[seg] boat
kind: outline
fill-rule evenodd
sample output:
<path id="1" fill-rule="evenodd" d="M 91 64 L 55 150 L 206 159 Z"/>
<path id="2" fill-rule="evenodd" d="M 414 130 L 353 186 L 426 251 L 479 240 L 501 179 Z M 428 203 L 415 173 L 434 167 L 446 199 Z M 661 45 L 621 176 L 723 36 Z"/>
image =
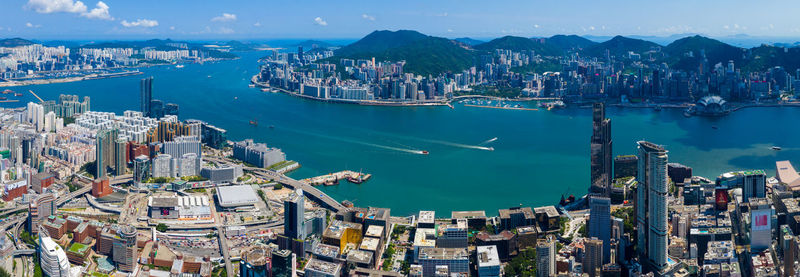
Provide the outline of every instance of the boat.
<path id="1" fill-rule="evenodd" d="M 487 150 L 490 151 L 494 151 L 494 148 L 492 147 L 488 147 Z"/>
<path id="2" fill-rule="evenodd" d="M 274 125 L 270 125 L 269 127 L 270 129 L 274 129 L 276 127 Z"/>
<path id="3" fill-rule="evenodd" d="M 772 146 L 771 149 L 777 151 L 783 150 L 782 149 L 782 148 L 777 146 Z"/>
<path id="4" fill-rule="evenodd" d="M 657 104 L 654 108 L 654 111 L 660 111 L 662 110 L 662 106 L 658 105 Z"/>
<path id="5" fill-rule="evenodd" d="M 24 95 L 21 93 L 14 93 L 15 96 L 20 97 Z"/>
<path id="6" fill-rule="evenodd" d="M 716 130 L 717 129 L 719 128 L 715 125 L 714 124 L 711 128 Z"/>
<path id="7" fill-rule="evenodd" d="M 181 64 L 179 64 L 174 67 L 176 68 L 182 68 L 185 66 Z"/>
<path id="8" fill-rule="evenodd" d="M 211 75 L 207 75 L 207 78 L 211 78 L 212 76 Z"/>
<path id="9" fill-rule="evenodd" d="M 255 84 L 249 84 L 249 86 L 248 84 L 249 88 L 254 88 L 255 86 Z"/>
<path id="10" fill-rule="evenodd" d="M 2 91 L 2 94 L 8 94 L 13 92 L 13 91 L 9 89 L 6 89 Z"/>
<path id="11" fill-rule="evenodd" d="M 429 153 L 429 151 L 425 150 L 421 150 L 417 153 L 424 155 L 428 155 Z"/>
<path id="12" fill-rule="evenodd" d="M 7 97 L 0 97 L 0 100 L 7 100 Z"/>
<path id="13" fill-rule="evenodd" d="M 258 126 L 258 122 L 255 120 L 251 120 L 250 119 L 249 124 L 254 126 Z"/>
<path id="14" fill-rule="evenodd" d="M 234 100 L 238 100 L 238 96 L 236 96 L 235 95 Z"/>
<path id="15" fill-rule="evenodd" d="M 261 91 L 264 92 L 269 92 L 269 89 L 265 88 L 262 88 Z"/>

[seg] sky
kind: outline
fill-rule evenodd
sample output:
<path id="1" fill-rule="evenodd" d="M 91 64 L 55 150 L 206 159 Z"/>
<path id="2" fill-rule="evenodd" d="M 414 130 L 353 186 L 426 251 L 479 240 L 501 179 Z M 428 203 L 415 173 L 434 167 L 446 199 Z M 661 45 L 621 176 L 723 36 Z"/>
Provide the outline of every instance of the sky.
<path id="1" fill-rule="evenodd" d="M 416 30 L 426 34 L 454 38 L 460 37 L 491 38 L 507 35 L 533 37 L 567 34 L 598 36 L 628 35 L 655 36 L 696 33 L 716 37 L 734 36 L 742 34 L 765 37 L 800 37 L 800 4 L 795 0 L 767 0 L 763 1 L 717 0 L 622 1 L 618 0 L 494 0 L 490 1 L 456 0 L 377 0 L 365 1 L 331 0 L 322 1 L 312 0 L 114 0 L 0 0 L 0 38 L 15 37 L 44 40 L 63 39 L 93 40 L 98 39 L 132 39 L 155 38 L 192 39 L 250 39 L 313 38 L 317 39 L 360 38 L 375 30 Z"/>

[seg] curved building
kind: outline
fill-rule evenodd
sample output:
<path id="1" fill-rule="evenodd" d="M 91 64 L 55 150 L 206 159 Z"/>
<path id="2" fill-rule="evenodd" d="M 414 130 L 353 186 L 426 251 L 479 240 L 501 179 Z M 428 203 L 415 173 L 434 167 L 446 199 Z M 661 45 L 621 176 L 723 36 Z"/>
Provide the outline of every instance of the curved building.
<path id="1" fill-rule="evenodd" d="M 70 265 L 65 251 L 49 237 L 43 234 L 39 239 L 39 254 L 41 267 L 43 272 L 46 276 L 57 277 L 65 277 L 69 276 Z"/>
<path id="2" fill-rule="evenodd" d="M 727 103 L 722 97 L 718 96 L 707 96 L 700 99 L 696 104 L 694 108 L 694 114 L 698 115 L 707 116 L 719 116 L 728 114 L 730 111 L 729 105 Z"/>
<path id="3" fill-rule="evenodd" d="M 118 270 L 125 272 L 133 272 L 137 265 L 138 256 L 136 243 L 137 239 L 137 231 L 135 227 L 129 225 L 123 227 L 118 230 L 117 235 L 114 239 L 113 244 L 113 259 L 117 264 Z"/>

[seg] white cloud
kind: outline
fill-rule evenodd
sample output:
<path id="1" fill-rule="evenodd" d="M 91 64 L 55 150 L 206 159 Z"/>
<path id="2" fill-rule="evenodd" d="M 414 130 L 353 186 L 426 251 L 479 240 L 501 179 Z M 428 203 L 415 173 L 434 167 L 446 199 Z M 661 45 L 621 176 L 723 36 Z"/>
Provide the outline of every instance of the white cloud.
<path id="1" fill-rule="evenodd" d="M 66 0 L 29 0 L 26 7 L 32 9 L 38 13 L 54 13 L 58 12 L 77 13 L 84 13 L 87 11 L 87 7 L 84 3 L 80 1 Z"/>
<path id="2" fill-rule="evenodd" d="M 233 29 L 224 27 L 220 27 L 222 28 L 219 28 L 218 33 L 223 34 L 231 34 L 235 32 Z"/>
<path id="3" fill-rule="evenodd" d="M 437 14 L 434 16 L 443 17 L 447 17 L 448 15 L 448 13 L 446 12 L 442 12 L 444 13 Z"/>
<path id="4" fill-rule="evenodd" d="M 158 21 L 154 20 L 144 19 L 138 19 L 138 20 L 130 22 L 126 20 L 122 20 L 120 23 L 125 27 L 143 27 L 148 28 L 158 26 Z"/>
<path id="5" fill-rule="evenodd" d="M 67 13 L 74 13 L 86 18 L 93 19 L 113 20 L 114 19 L 109 13 L 109 6 L 102 1 L 98 1 L 95 8 L 89 10 L 87 6 L 82 1 L 68 0 L 29 0 L 25 7 L 31 9 L 39 13 L 45 14 L 62 12 Z"/>
<path id="6" fill-rule="evenodd" d="M 26 27 L 31 28 L 38 28 L 42 26 L 38 24 L 35 25 L 29 22 L 27 22 L 26 25 Z"/>
<path id="7" fill-rule="evenodd" d="M 730 28 L 729 25 L 724 25 L 723 28 L 725 29 L 729 29 Z"/>
<path id="8" fill-rule="evenodd" d="M 253 26 L 258 27 L 262 26 L 261 25 L 261 23 L 259 22 L 257 22 L 253 24 Z"/>
<path id="9" fill-rule="evenodd" d="M 96 5 L 96 8 L 93 9 L 88 12 L 82 13 L 81 16 L 92 19 L 114 20 L 112 19 L 114 18 L 110 16 L 109 11 L 109 6 L 103 2 L 102 1 L 98 1 Z"/>
<path id="10" fill-rule="evenodd" d="M 447 29 L 447 32 L 451 33 L 454 31 L 451 29 Z"/>
<path id="11" fill-rule="evenodd" d="M 170 26 L 169 29 L 171 30 L 175 30 L 175 27 L 174 26 Z"/>
<path id="12" fill-rule="evenodd" d="M 362 18 L 370 21 L 375 21 L 376 18 L 374 16 L 366 14 L 362 14 Z"/>
<path id="13" fill-rule="evenodd" d="M 537 24 L 534 24 L 533 26 L 534 28 L 538 28 L 541 26 Z"/>
<path id="14" fill-rule="evenodd" d="M 319 25 L 320 26 L 327 26 L 328 24 L 327 22 L 320 17 L 316 17 L 314 20 L 315 24 Z"/>
<path id="15" fill-rule="evenodd" d="M 590 26 L 589 29 L 591 30 L 595 30 L 595 27 L 594 26 Z"/>
<path id="16" fill-rule="evenodd" d="M 212 18 L 211 21 L 218 22 L 224 22 L 233 21 L 237 20 L 237 16 L 234 14 L 227 13 L 223 13 L 222 15 L 215 17 Z"/>

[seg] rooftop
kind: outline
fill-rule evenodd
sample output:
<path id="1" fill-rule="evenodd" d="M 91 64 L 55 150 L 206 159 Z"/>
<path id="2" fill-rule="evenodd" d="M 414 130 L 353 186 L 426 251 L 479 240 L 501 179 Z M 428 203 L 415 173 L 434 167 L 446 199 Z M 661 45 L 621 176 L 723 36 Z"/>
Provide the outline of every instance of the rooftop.
<path id="1" fill-rule="evenodd" d="M 347 222 L 342 221 L 338 220 L 333 220 L 328 228 L 324 231 L 323 236 L 326 237 L 337 238 L 341 238 L 344 233 L 346 229 L 354 229 L 359 230 L 359 234 L 362 229 L 362 225 L 357 223 Z"/>
<path id="2" fill-rule="evenodd" d="M 224 186 L 216 188 L 217 192 L 217 196 L 219 200 L 219 205 L 223 207 L 232 207 L 248 205 L 252 205 L 260 201 L 253 188 L 249 185 L 236 185 L 232 186 Z"/>
<path id="3" fill-rule="evenodd" d="M 790 161 L 777 161 L 776 163 L 777 179 L 781 182 L 788 185 L 792 190 L 800 189 L 800 176 L 797 172 L 793 167 Z"/>
<path id="4" fill-rule="evenodd" d="M 148 206 L 155 208 L 166 208 L 177 207 L 179 202 L 179 198 L 174 196 L 170 197 L 155 197 L 151 196 L 148 200 Z"/>
<path id="5" fill-rule="evenodd" d="M 373 255 L 373 253 L 367 251 L 359 250 L 352 250 L 348 252 L 347 261 L 349 262 L 353 262 L 363 264 L 367 264 L 371 263 Z"/>
<path id="6" fill-rule="evenodd" d="M 460 219 L 481 218 L 486 218 L 486 214 L 485 211 L 455 211 L 451 212 L 451 218 Z"/>
<path id="7" fill-rule="evenodd" d="M 465 248 L 420 248 L 419 260 L 468 260 L 469 254 Z"/>
<path id="8" fill-rule="evenodd" d="M 428 247 L 434 247 L 436 240 L 436 233 L 435 229 L 431 228 L 417 228 L 415 233 L 414 242 L 413 246 Z"/>
<path id="9" fill-rule="evenodd" d="M 73 243 L 69 248 L 67 252 L 75 253 L 81 255 L 83 255 L 91 248 L 87 245 L 86 245 L 79 243 Z"/>
<path id="10" fill-rule="evenodd" d="M 364 237 L 362 241 L 360 248 L 362 250 L 366 250 L 374 252 L 378 252 L 377 251 L 380 245 L 380 240 L 376 238 L 370 237 Z"/>
<path id="11" fill-rule="evenodd" d="M 523 214 L 523 216 L 527 219 L 531 219 L 535 218 L 535 215 L 530 207 L 512 207 L 514 208 L 504 209 L 500 209 L 499 212 L 499 217 L 502 219 L 507 219 L 511 218 L 511 215 L 516 214 Z"/>
<path id="12" fill-rule="evenodd" d="M 337 263 L 333 263 L 327 262 L 312 258 L 307 263 L 304 269 L 306 272 L 311 271 L 321 272 L 327 274 L 336 275 L 340 272 L 341 265 Z"/>
<path id="13" fill-rule="evenodd" d="M 478 267 L 500 266 L 499 256 L 496 245 L 488 245 L 486 246 L 477 246 L 477 257 Z"/>
<path id="14" fill-rule="evenodd" d="M 369 237 L 381 237 L 382 233 L 383 235 L 384 228 L 383 226 L 377 225 L 369 225 L 365 234 L 365 235 Z"/>
<path id="15" fill-rule="evenodd" d="M 435 219 L 435 211 L 420 211 L 419 214 L 418 223 L 434 223 Z"/>

